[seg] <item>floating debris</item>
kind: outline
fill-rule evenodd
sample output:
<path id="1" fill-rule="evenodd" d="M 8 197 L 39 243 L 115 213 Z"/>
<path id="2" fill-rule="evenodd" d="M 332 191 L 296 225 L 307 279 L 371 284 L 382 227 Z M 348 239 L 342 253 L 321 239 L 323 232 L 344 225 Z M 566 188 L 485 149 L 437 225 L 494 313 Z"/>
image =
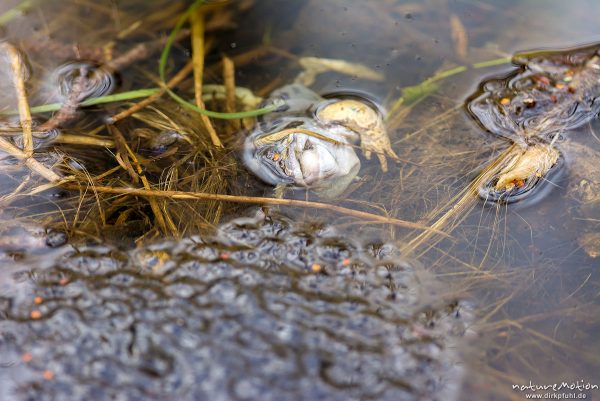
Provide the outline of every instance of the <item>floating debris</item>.
<path id="1" fill-rule="evenodd" d="M 485 129 L 496 135 L 510 139 L 515 142 L 525 144 L 537 140 L 552 141 L 556 135 L 580 126 L 594 118 L 600 111 L 600 59 L 597 46 L 566 51 L 552 52 L 541 52 L 514 57 L 513 62 L 519 65 L 519 69 L 506 78 L 486 80 L 481 86 L 482 90 L 467 103 L 468 110 Z"/>
<path id="2" fill-rule="evenodd" d="M 578 242 L 588 256 L 594 258 L 600 257 L 600 232 L 589 232 L 591 233 L 586 233 L 582 235 L 578 238 Z"/>
<path id="3" fill-rule="evenodd" d="M 506 167 L 499 173 L 499 177 L 495 187 L 496 190 L 512 191 L 515 187 L 520 188 L 526 186 L 527 183 L 545 176 L 550 169 L 555 165 L 559 157 L 559 153 L 549 145 L 540 144 L 531 147 L 524 150 L 522 154 L 516 155 Z"/>
<path id="4" fill-rule="evenodd" d="M 351 76 L 360 79 L 380 81 L 384 79 L 383 74 L 365 65 L 358 63 L 353 63 L 345 60 L 311 57 L 303 57 L 298 60 L 304 70 L 296 79 L 296 83 L 308 86 L 313 84 L 317 75 L 327 72 L 335 72 Z"/>
<path id="5" fill-rule="evenodd" d="M 453 14 L 450 17 L 451 34 L 453 42 L 456 55 L 461 59 L 465 59 L 467 55 L 468 49 L 468 37 L 466 29 L 460 18 L 457 15 Z"/>
<path id="6" fill-rule="evenodd" d="M 481 198 L 487 201 L 500 201 L 504 203 L 511 203 L 529 197 L 534 189 L 538 189 L 538 184 L 542 181 L 547 180 L 547 174 L 557 163 L 560 157 L 560 153 L 550 145 L 544 144 L 538 144 L 524 149 L 518 147 L 508 157 L 500 171 L 496 174 L 487 182 L 479 188 L 479 194 Z"/>
<path id="7" fill-rule="evenodd" d="M 509 139 L 521 147 L 494 178 L 479 189 L 480 196 L 485 200 L 510 202 L 530 195 L 534 186 L 543 181 L 552 168 L 558 164 L 560 153 L 553 147 L 559 136 L 590 121 L 600 112 L 600 56 L 596 46 L 566 51 L 552 52 L 541 52 L 515 56 L 513 61 L 521 67 L 506 78 L 488 80 L 483 83 L 481 92 L 467 103 L 468 109 L 481 125 L 493 134 Z"/>

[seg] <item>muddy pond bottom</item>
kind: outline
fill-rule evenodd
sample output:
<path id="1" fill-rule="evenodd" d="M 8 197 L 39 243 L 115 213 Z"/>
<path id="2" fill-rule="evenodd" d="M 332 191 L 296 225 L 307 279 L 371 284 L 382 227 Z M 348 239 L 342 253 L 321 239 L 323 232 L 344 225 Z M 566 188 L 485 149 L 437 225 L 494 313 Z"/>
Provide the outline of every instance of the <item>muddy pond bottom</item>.
<path id="1" fill-rule="evenodd" d="M 3 270 L 0 304 L 0 400 L 265 400 L 389 400 L 454 399 L 461 377 L 456 346 L 464 332 L 470 312 L 463 302 L 447 298 L 448 289 L 419 268 L 402 261 L 394 247 L 384 244 L 361 244 L 325 226 L 295 224 L 282 217 L 237 219 L 222 226 L 214 236 L 195 237 L 176 242 L 162 242 L 127 252 L 104 246 L 64 247 L 52 265 L 27 268 L 12 267 Z"/>

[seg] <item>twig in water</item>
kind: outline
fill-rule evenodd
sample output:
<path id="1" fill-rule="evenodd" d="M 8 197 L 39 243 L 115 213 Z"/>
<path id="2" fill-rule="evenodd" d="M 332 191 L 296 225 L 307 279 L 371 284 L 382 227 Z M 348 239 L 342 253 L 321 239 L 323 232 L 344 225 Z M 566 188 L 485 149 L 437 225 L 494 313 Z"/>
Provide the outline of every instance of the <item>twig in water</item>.
<path id="1" fill-rule="evenodd" d="M 0 137 L 0 150 L 1 150 L 22 161 L 29 169 L 43 177 L 49 181 L 53 182 L 57 182 L 61 180 L 61 177 L 53 171 L 42 164 L 3 138 Z"/>
<path id="2" fill-rule="evenodd" d="M 48 120 L 37 128 L 39 131 L 46 132 L 51 130 L 63 124 L 73 118 L 80 103 L 79 99 L 84 87 L 88 71 L 86 67 L 81 67 L 79 75 L 75 79 L 66 100 L 63 104 L 58 112 Z"/>
<path id="3" fill-rule="evenodd" d="M 234 113 L 236 108 L 235 81 L 235 69 L 234 64 L 232 60 L 226 56 L 224 56 L 222 61 L 223 63 L 223 76 L 225 88 L 226 99 L 225 104 L 225 108 L 226 112 L 230 113 Z M 231 125 L 234 131 L 238 131 L 240 128 L 240 120 L 231 120 Z"/>
<path id="4" fill-rule="evenodd" d="M 33 154 L 32 121 L 29 106 L 26 95 L 23 66 L 20 54 L 14 46 L 6 42 L 0 44 L 2 50 L 7 53 L 10 60 L 12 70 L 15 89 L 17 97 L 20 120 L 21 127 L 23 131 L 23 146 L 25 154 L 30 158 Z"/>
<path id="5" fill-rule="evenodd" d="M 103 64 L 103 67 L 111 71 L 118 71 L 139 61 L 148 57 L 162 48 L 167 40 L 168 39 L 161 38 L 157 40 L 145 43 L 141 43 L 135 46 L 123 54 L 116 58 Z M 173 40 L 177 41 L 182 40 L 190 34 L 189 30 L 182 29 Z"/>
<path id="6" fill-rule="evenodd" d="M 458 16 L 453 13 L 450 17 L 451 33 L 452 39 L 454 43 L 455 52 L 459 58 L 464 60 L 466 58 L 468 49 L 468 38 L 466 30 L 462 22 Z"/>
<path id="7" fill-rule="evenodd" d="M 117 161 L 129 175 L 133 183 L 136 184 L 139 182 L 139 177 L 133 168 L 129 155 L 128 146 L 125 139 L 120 131 L 113 125 L 109 125 L 108 127 L 111 134 L 114 140 L 115 145 L 117 150 L 115 158 Z"/>
<path id="8" fill-rule="evenodd" d="M 113 140 L 107 138 L 97 137 L 89 135 L 59 133 L 59 135 L 53 140 L 57 143 L 76 145 L 99 146 L 99 147 L 114 148 L 115 144 Z"/>
<path id="9" fill-rule="evenodd" d="M 307 208 L 327 210 L 354 217 L 367 219 L 372 223 L 376 223 L 389 224 L 401 227 L 422 230 L 439 234 L 448 237 L 445 233 L 434 228 L 423 226 L 421 224 L 365 212 L 325 203 L 288 199 L 261 197 L 238 196 L 232 195 L 197 192 L 173 191 L 153 190 L 99 186 L 91 186 L 95 192 L 102 193 L 116 194 L 149 197 L 159 197 L 175 199 L 194 200 L 206 200 L 253 204 L 291 206 Z M 80 184 L 66 184 L 62 187 L 69 189 L 80 190 Z"/>

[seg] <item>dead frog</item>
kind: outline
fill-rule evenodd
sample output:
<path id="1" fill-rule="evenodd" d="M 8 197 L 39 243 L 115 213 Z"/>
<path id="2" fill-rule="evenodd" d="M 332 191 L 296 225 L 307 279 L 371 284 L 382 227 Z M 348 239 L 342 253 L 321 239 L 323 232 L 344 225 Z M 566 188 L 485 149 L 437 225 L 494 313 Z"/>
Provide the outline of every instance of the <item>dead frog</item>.
<path id="1" fill-rule="evenodd" d="M 348 186 L 356 176 L 360 168 L 360 163 L 353 146 L 359 143 L 366 158 L 370 159 L 373 152 L 378 156 L 382 171 L 386 172 L 388 168 L 386 156 L 397 160 L 397 155 L 392 149 L 384 124 L 383 117 L 376 107 L 365 102 L 353 99 L 325 99 L 298 82 L 283 87 L 273 92 L 266 101 L 271 102 L 284 101 L 285 105 L 275 112 L 263 116 L 245 141 L 243 158 L 248 168 L 266 183 L 279 187 L 300 188 L 309 188 L 319 195 L 330 198 L 340 195 Z"/>

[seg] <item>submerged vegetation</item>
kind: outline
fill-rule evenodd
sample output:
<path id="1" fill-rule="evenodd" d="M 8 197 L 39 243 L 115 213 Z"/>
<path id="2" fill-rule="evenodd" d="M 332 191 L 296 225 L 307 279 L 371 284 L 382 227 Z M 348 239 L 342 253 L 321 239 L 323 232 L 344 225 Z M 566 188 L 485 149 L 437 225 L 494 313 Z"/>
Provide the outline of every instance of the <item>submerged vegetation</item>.
<path id="1" fill-rule="evenodd" d="M 210 241 L 210 234 L 228 227 L 248 240 L 260 224 L 254 221 L 250 230 L 226 221 L 245 215 L 264 214 L 266 243 L 277 242 L 275 248 L 256 248 L 267 255 L 284 241 L 286 250 L 328 242 L 313 252 L 326 262 L 299 255 L 304 267 L 285 271 L 300 281 L 318 279 L 365 284 L 369 292 L 385 281 L 388 289 L 397 287 L 382 271 L 399 274 L 394 268 L 371 260 L 375 273 L 342 267 L 340 279 L 323 255 L 343 256 L 349 244 L 331 246 L 328 225 L 340 236 L 360 237 L 363 246 L 390 242 L 409 263 L 422 264 L 446 285 L 441 308 L 458 315 L 460 311 L 450 300 L 470 298 L 476 317 L 466 330 L 473 345 L 461 351 L 460 357 L 474 374 L 465 387 L 509 399 L 521 399 L 509 385 L 535 380 L 596 379 L 591 372 L 600 364 L 598 274 L 600 189 L 598 123 L 598 45 L 553 52 L 511 52 L 528 48 L 508 32 L 491 32 L 463 17 L 510 20 L 511 14 L 491 4 L 465 2 L 456 9 L 446 2 L 382 2 L 300 1 L 287 3 L 284 15 L 270 15 L 271 1 L 129 2 L 104 4 L 81 0 L 60 4 L 24 0 L 0 15 L 0 25 L 8 32 L 0 44 L 0 87 L 6 95 L 0 102 L 0 215 L 5 226 L 0 230 L 0 270 L 13 263 L 46 265 L 35 258 L 67 243 L 76 251 L 64 259 L 127 266 L 128 275 L 156 287 L 175 271 L 170 256 L 182 264 L 204 257 L 200 271 L 185 276 L 196 286 L 218 263 L 227 280 L 260 299 L 261 295 L 239 283 L 231 253 L 239 252 L 245 259 L 257 256 L 244 245 Z M 262 183 L 245 167 L 241 155 L 246 139 L 264 114 L 286 109 L 285 99 L 273 101 L 272 92 L 295 81 L 327 99 L 360 100 L 381 108 L 376 121 L 385 121 L 388 155 L 397 156 L 383 169 L 385 154 L 364 161 L 334 200 L 307 190 L 282 191 Z M 119 272 L 90 279 L 50 261 L 54 273 L 65 274 L 88 289 L 85 296 L 104 297 L 92 287 L 97 278 L 108 289 Z M 287 239 L 277 229 L 286 219 L 319 223 L 308 234 L 294 230 Z M 367 373 L 399 387 L 413 387 L 370 366 Z M 40 281 L 40 287 L 60 293 L 64 284 L 59 276 Z M 306 310 L 318 309 L 320 300 L 330 308 L 342 300 L 321 294 Z M 426 316 L 428 297 L 419 308 L 411 305 L 412 316 L 391 317 L 399 320 Z M 407 325 L 409 335 L 434 343 L 424 328 Z M 389 308 L 397 298 L 377 298 L 361 301 L 374 310 L 380 301 Z M 258 277 L 277 288 L 278 267 Z M 376 351 L 400 346 L 376 334 Z M 134 297 L 125 279 L 116 293 Z M 359 358 L 372 344 L 361 336 Z M 366 373 L 359 388 L 374 390 Z M 275 355 L 294 345 L 287 338 Z M 291 283 L 287 290 L 311 297 Z M 169 293 L 165 298 L 175 306 L 179 300 Z M 32 21 L 32 27 L 19 27 L 22 20 Z M 155 302 L 152 293 L 139 299 Z M 207 249 L 199 253 L 193 241 Z M 276 302 L 290 302 L 283 294 Z"/>
<path id="2" fill-rule="evenodd" d="M 212 171 L 204 180 L 196 178 L 200 175 L 198 158 L 203 159 L 205 166 L 215 167 L 222 162 L 221 142 L 211 122 L 206 117 L 228 120 L 246 119 L 270 112 L 282 105 L 276 104 L 258 109 L 239 112 L 217 112 L 204 109 L 201 81 L 204 55 L 192 54 L 192 60 L 171 80 L 166 83 L 166 69 L 171 49 L 185 22 L 191 21 L 194 34 L 193 41 L 206 41 L 196 33 L 202 33 L 204 12 L 200 7 L 204 1 L 195 1 L 180 17 L 164 44 L 159 63 L 159 81 L 161 88 L 138 89 L 116 94 L 92 93 L 84 95 L 78 79 L 85 85 L 94 85 L 111 92 L 114 78 L 107 75 L 116 72 L 117 67 L 126 68 L 149 54 L 155 43 L 138 45 L 115 60 L 102 61 L 96 60 L 97 66 L 90 65 L 83 67 L 74 62 L 59 67 L 63 72 L 57 80 L 65 102 L 41 105 L 30 108 L 20 68 L 27 68 L 23 57 L 11 44 L 4 44 L 4 51 L 10 57 L 23 130 L 22 142 L 25 148 L 21 151 L 2 139 L 0 144 L 5 151 L 25 163 L 34 172 L 61 187 L 73 189 L 75 185 L 89 185 L 96 196 L 101 193 L 118 194 L 130 193 L 147 197 L 152 212 L 151 221 L 156 224 L 156 232 L 178 236 L 186 232 L 188 219 L 174 207 L 167 206 L 166 199 L 199 199 L 245 203 L 280 204 L 333 210 L 341 213 L 414 228 L 420 225 L 392 218 L 315 202 L 290 201 L 223 194 L 222 188 L 211 186 L 224 182 L 219 172 Z M 132 100 L 141 97 L 147 98 L 114 115 L 102 117 L 108 124 L 93 129 L 94 136 L 88 134 L 87 139 L 75 139 L 76 134 L 53 136 L 47 143 L 59 142 L 95 145 L 102 147 L 109 143 L 116 149 L 115 159 L 127 174 L 134 185 L 141 181 L 145 191 L 132 191 L 113 184 L 123 181 L 109 181 L 110 176 L 117 175 L 119 168 L 97 174 L 106 185 L 99 186 L 83 163 L 77 163 L 78 168 L 85 167 L 81 172 L 73 169 L 67 154 L 61 154 L 65 164 L 49 167 L 39 163 L 33 157 L 33 131 L 24 128 L 29 124 L 31 112 L 37 113 L 58 112 L 36 130 L 36 138 L 48 139 L 48 126 L 66 126 L 76 117 L 75 110 L 95 105 Z M 134 140 L 157 140 L 151 136 L 167 136 L 171 146 L 180 139 L 189 148 L 180 150 L 174 146 L 175 151 L 165 155 L 155 155 L 154 159 L 163 159 L 153 168 L 157 172 L 162 171 L 157 182 L 151 182 L 141 169 L 149 168 L 138 160 L 148 155 L 137 155 L 115 124 L 128 117 L 144 122 L 147 127 L 136 127 L 133 133 L 145 132 L 141 138 L 133 134 Z M 184 113 L 175 119 L 164 114 L 181 111 L 170 104 L 155 114 L 142 111 L 165 93 L 185 108 L 202 115 L 203 119 L 192 113 Z M 348 72 L 360 75 L 365 68 L 358 68 L 342 61 L 306 60 L 300 60 L 308 72 L 314 64 L 323 71 L 347 68 Z M 197 105 L 183 99 L 171 89 L 187 76 L 193 69 L 195 86 Z M 232 85 L 233 73 L 224 68 L 224 83 L 227 102 L 225 109 L 235 108 L 235 84 Z M 210 207 L 204 215 L 198 216 L 203 223 L 218 221 L 220 214 Z M 64 79 L 67 74 L 81 68 L 78 78 Z M 206 46 L 194 44 L 194 50 L 203 51 Z M 187 176 L 184 186 L 178 181 L 182 175 Z M 149 127 L 163 131 L 153 135 Z M 224 57 L 223 66 L 233 65 Z M 156 149 L 144 148 L 145 143 L 138 143 L 144 151 Z M 206 141 L 206 131 L 209 135 L 213 146 Z M 203 125 L 204 132 L 193 132 Z M 16 192 L 6 196 L 14 199 Z M 240 139 L 230 137 L 230 143 Z M 19 187 L 19 191 L 27 193 L 25 188 Z M 40 192 L 34 188 L 28 194 Z M 106 218 L 99 210 L 104 224 Z M 202 208 L 194 204 L 195 211 Z M 15 114 L 9 110 L 4 115 Z M 173 163 L 166 168 L 169 159 Z M 231 126 L 239 128 L 238 122 Z M 188 152 L 182 159 L 180 154 Z M 14 141 L 20 140 L 15 134 Z M 182 160 L 191 162 L 184 165 Z M 50 189 L 45 184 L 43 190 Z M 82 188 L 87 193 L 89 188 Z M 154 197 L 162 198 L 159 202 Z"/>

